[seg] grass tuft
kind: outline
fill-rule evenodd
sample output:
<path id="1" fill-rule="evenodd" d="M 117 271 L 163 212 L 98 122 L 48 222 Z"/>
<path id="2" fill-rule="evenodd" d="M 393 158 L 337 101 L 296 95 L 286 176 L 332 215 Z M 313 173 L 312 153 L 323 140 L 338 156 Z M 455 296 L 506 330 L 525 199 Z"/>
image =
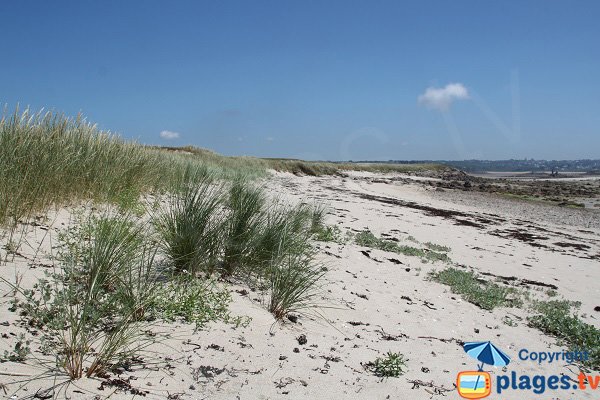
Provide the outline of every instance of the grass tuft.
<path id="1" fill-rule="evenodd" d="M 167 206 L 156 218 L 156 226 L 160 236 L 160 242 L 163 250 L 170 260 L 176 271 L 193 273 L 202 272 L 211 273 L 217 266 L 222 238 L 221 234 L 220 219 L 222 197 L 220 186 L 215 186 L 212 182 L 212 178 L 208 175 L 202 176 L 202 182 L 197 182 L 184 180 L 177 192 L 168 195 Z"/>
<path id="2" fill-rule="evenodd" d="M 311 254 L 289 254 L 283 258 L 283 260 L 271 266 L 270 273 L 270 280 L 271 288 L 269 304 L 269 310 L 277 320 L 281 320 L 286 317 L 289 313 L 305 313 L 307 309 L 312 308 L 316 305 L 316 299 L 319 293 L 319 283 L 322 279 L 325 273 L 325 269 L 314 263 Z"/>
<path id="3" fill-rule="evenodd" d="M 222 226 L 224 234 L 223 269 L 226 275 L 231 275 L 240 270 L 243 264 L 247 261 L 252 250 L 252 244 L 255 237 L 259 235 L 264 223 L 266 199 L 263 192 L 246 181 L 242 180 L 235 180 L 229 191 L 229 197 L 227 203 L 229 213 L 225 219 Z"/>

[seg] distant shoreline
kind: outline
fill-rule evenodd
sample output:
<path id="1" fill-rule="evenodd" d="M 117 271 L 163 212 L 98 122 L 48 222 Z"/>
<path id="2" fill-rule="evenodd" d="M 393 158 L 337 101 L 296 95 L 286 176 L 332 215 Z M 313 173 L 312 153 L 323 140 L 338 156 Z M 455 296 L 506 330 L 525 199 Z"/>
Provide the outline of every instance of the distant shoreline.
<path id="1" fill-rule="evenodd" d="M 487 171 L 483 172 L 467 172 L 468 175 L 476 177 L 495 179 L 517 179 L 528 180 L 532 179 L 537 180 L 591 180 L 600 179 L 600 173 L 596 172 L 584 172 L 560 171 L 557 176 L 552 176 L 552 171 L 527 172 L 517 171 Z"/>

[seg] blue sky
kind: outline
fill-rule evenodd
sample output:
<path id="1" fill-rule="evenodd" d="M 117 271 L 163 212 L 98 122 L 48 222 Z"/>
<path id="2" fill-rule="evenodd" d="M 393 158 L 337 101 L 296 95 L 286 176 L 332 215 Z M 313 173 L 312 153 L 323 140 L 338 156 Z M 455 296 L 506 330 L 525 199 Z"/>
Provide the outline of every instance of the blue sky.
<path id="1" fill-rule="evenodd" d="M 600 23 L 600 1 L 531 1 L 215 1 L 203 1 L 42 1 L 3 2 L 0 12 L 0 101 L 11 109 L 18 103 L 36 109 L 43 107 L 74 115 L 80 111 L 99 126 L 144 143 L 179 146 L 189 144 L 210 148 L 224 154 L 315 159 L 409 159 L 600 158 Z"/>

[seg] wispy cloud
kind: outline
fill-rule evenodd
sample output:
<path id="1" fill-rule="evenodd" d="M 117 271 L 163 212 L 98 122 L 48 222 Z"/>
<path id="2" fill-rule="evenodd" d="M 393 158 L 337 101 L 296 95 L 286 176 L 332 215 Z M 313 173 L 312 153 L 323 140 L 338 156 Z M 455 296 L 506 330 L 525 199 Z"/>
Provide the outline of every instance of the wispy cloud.
<path id="1" fill-rule="evenodd" d="M 270 136 L 268 137 L 266 137 L 265 140 L 269 142 L 275 141 L 274 140 L 274 138 Z"/>
<path id="2" fill-rule="evenodd" d="M 451 83 L 442 88 L 429 87 L 423 94 L 418 97 L 418 103 L 437 110 L 446 111 L 455 100 L 464 100 L 469 98 L 469 94 L 467 88 L 461 83 Z"/>
<path id="3" fill-rule="evenodd" d="M 177 139 L 180 137 L 180 133 L 166 130 L 164 130 L 160 132 L 160 137 L 163 139 L 168 140 L 172 140 Z"/>

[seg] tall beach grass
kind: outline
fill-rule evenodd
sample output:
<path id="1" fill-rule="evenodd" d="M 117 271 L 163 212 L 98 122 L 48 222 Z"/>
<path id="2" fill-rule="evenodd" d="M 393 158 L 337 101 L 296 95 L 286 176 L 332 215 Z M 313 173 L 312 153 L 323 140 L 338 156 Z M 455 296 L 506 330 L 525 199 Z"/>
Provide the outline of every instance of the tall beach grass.
<path id="1" fill-rule="evenodd" d="M 0 225 L 10 224 L 53 206 L 76 200 L 83 199 L 114 203 L 127 202 L 148 191 L 166 189 L 192 171 L 200 169 L 209 170 L 216 175 L 227 178 L 239 175 L 261 175 L 266 169 L 260 164 L 215 155 L 203 157 L 195 154 L 169 152 L 143 146 L 137 143 L 124 140 L 112 133 L 100 130 L 80 116 L 73 118 L 51 112 L 32 112 L 28 109 L 21 111 L 17 110 L 11 114 L 4 113 L 0 121 Z"/>

